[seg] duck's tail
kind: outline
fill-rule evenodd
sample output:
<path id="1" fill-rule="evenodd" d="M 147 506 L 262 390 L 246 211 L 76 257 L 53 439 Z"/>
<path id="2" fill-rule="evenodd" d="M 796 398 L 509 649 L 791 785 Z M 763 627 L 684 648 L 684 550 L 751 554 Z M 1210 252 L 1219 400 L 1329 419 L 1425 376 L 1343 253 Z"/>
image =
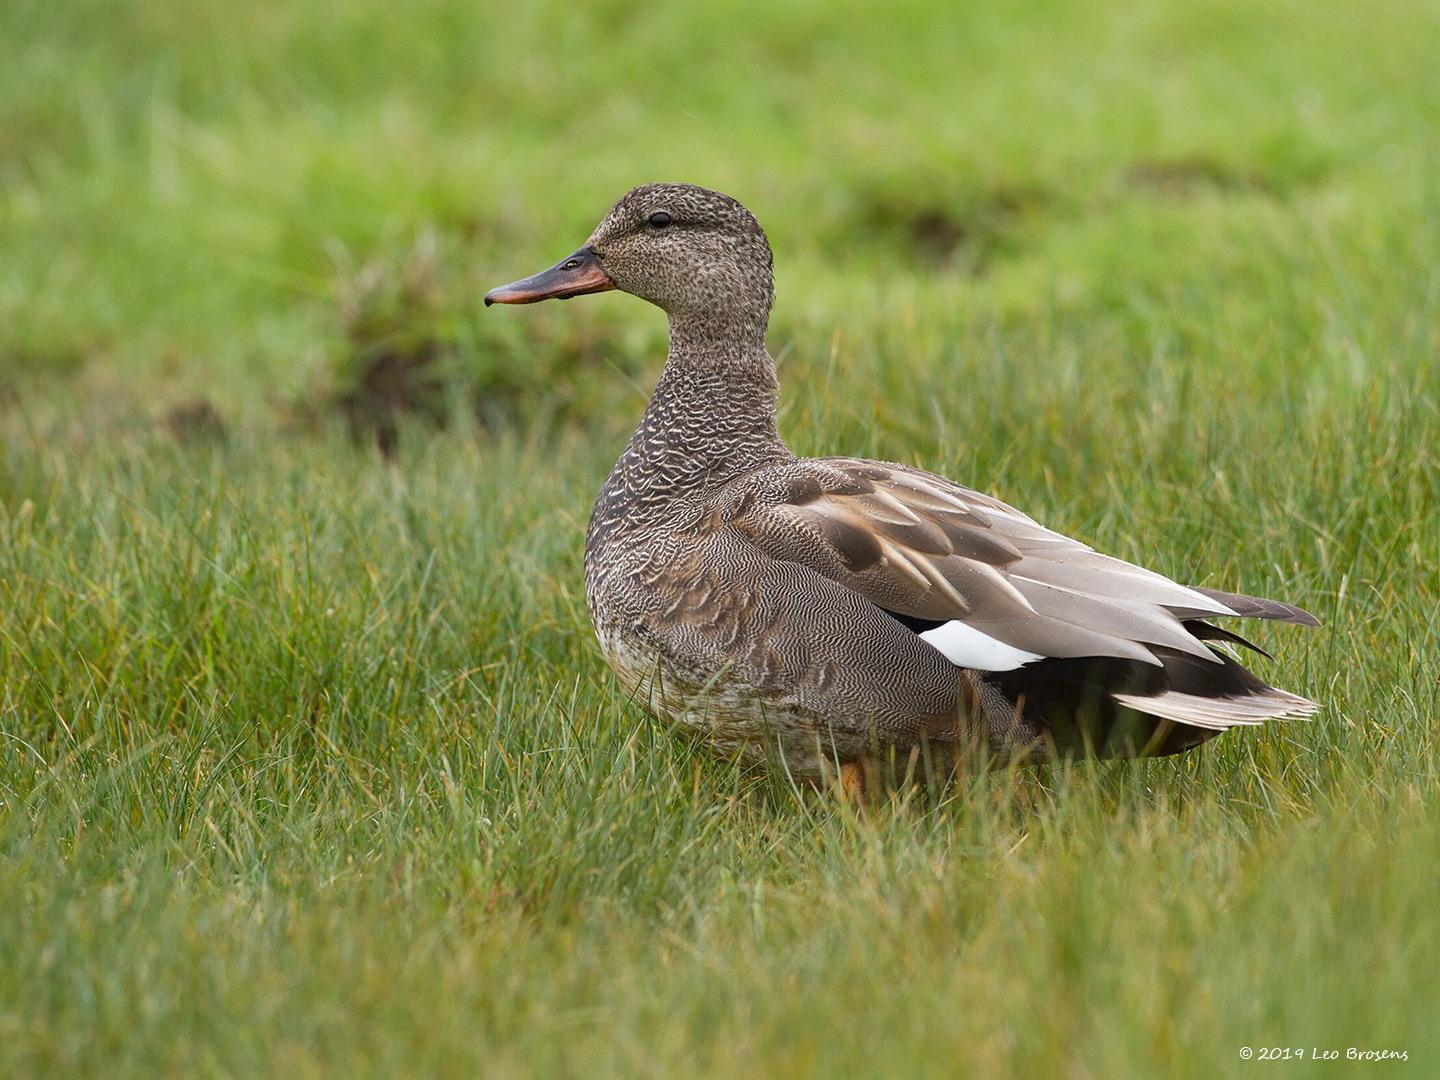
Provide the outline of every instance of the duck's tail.
<path id="1" fill-rule="evenodd" d="M 1151 687 L 1139 692 L 1110 692 L 1110 698 L 1124 711 L 1132 711 L 1146 742 L 1134 746 L 1135 753 L 1161 755 L 1184 750 L 1233 727 L 1257 725 L 1267 720 L 1304 718 L 1314 714 L 1320 707 L 1313 701 L 1267 684 L 1231 657 L 1217 651 L 1217 664 L 1185 654 L 1162 657 L 1164 688 Z M 1126 719 L 1117 714 L 1117 722 Z"/>
<path id="2" fill-rule="evenodd" d="M 1150 648 L 1161 665 L 1111 658 L 1051 659 L 985 675 L 1032 725 L 1038 726 L 1058 756 L 1134 757 L 1167 755 L 1187 750 L 1230 728 L 1257 725 L 1267 720 L 1304 718 L 1314 714 L 1320 707 L 1313 701 L 1266 684 L 1235 659 L 1236 646 L 1269 655 L 1239 634 L 1178 610 L 1186 630 L 1206 644 L 1213 659 L 1155 645 Z M 1280 602 L 1211 590 L 1198 590 L 1227 605 L 1239 615 L 1316 626 L 1319 621 L 1298 607 Z"/>

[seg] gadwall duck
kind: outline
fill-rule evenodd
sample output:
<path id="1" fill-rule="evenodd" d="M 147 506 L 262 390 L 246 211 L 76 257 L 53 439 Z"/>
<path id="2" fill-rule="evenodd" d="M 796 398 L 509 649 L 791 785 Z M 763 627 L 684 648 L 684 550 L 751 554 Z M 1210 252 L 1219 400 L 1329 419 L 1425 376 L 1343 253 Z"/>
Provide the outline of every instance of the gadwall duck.
<path id="1" fill-rule="evenodd" d="M 772 252 L 762 227 L 746 208 L 726 194 L 667 182 L 636 187 L 616 203 L 580 250 L 546 271 L 488 292 L 484 303 L 521 304 L 618 289 L 656 304 L 669 316 L 669 357 L 639 426 L 600 491 L 588 525 L 585 554 L 586 600 L 602 649 L 622 681 L 660 715 L 700 734 L 718 751 L 776 760 L 803 779 L 836 776 L 850 792 L 878 759 L 914 766 L 976 753 L 989 760 L 1162 755 L 1187 750 L 1228 729 L 1315 712 L 1316 703 L 1267 685 L 1237 662 L 1234 645 L 1260 649 L 1209 620 L 1239 616 L 1317 626 L 1313 616 L 1290 604 L 1180 584 L 1052 531 L 1003 502 L 910 466 L 842 457 L 797 459 L 776 429 L 777 377 L 764 339 L 773 298 Z"/>

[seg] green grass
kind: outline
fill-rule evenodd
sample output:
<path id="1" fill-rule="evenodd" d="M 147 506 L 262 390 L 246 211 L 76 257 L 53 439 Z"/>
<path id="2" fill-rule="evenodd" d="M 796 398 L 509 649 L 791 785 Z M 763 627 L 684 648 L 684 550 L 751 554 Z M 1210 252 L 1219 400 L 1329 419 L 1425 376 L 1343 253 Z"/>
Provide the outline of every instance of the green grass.
<path id="1" fill-rule="evenodd" d="M 5 1075 L 1190 1075 L 1298 1074 L 1341 1067 L 1241 1061 L 1240 1047 L 1403 1048 L 1416 1075 L 1437 1069 L 1440 922 L 1440 136 L 1440 10 L 1432 3 L 995 4 L 958 16 L 945 4 L 637 7 L 629 4 L 133 3 L 9 1 L 0 12 L 0 1067 Z M 1267 678 L 1327 703 L 1316 721 L 1228 735 L 1181 759 L 972 777 L 854 814 L 828 797 L 699 753 L 646 718 L 605 670 L 584 615 L 579 548 L 591 497 L 638 416 L 664 344 L 660 314 L 623 296 L 484 313 L 480 293 L 570 252 L 624 187 L 663 177 L 731 190 L 760 214 L 777 249 L 784 430 L 798 451 L 866 454 L 918 463 L 1009 499 L 1052 526 L 1185 580 L 1290 599 L 1318 613 L 1323 630 L 1260 629 Z M 378 356 L 436 353 L 429 414 L 401 418 L 394 460 L 347 433 L 337 403 Z M 177 433 L 172 408 L 201 400 L 220 418 Z"/>

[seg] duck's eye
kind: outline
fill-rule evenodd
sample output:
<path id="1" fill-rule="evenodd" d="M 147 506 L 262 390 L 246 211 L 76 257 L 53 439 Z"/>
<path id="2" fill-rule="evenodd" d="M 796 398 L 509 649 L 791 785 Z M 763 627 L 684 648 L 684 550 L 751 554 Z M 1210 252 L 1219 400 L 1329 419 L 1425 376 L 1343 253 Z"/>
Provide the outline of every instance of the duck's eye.
<path id="1" fill-rule="evenodd" d="M 658 211 L 650 215 L 648 221 L 651 226 L 658 229 L 663 228 L 671 224 L 672 218 L 669 213 L 662 211 Z"/>

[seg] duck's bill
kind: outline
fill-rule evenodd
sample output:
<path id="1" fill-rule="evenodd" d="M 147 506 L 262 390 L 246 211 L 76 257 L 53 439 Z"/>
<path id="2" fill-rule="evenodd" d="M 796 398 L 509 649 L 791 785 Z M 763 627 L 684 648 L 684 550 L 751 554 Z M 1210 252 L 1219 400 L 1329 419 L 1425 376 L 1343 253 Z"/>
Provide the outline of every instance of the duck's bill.
<path id="1" fill-rule="evenodd" d="M 616 289 L 614 283 L 601 267 L 594 251 L 587 246 L 548 269 L 526 278 L 490 290 L 483 299 L 486 307 L 496 303 L 513 304 L 525 304 L 551 299 L 568 299 L 575 296 Z"/>

